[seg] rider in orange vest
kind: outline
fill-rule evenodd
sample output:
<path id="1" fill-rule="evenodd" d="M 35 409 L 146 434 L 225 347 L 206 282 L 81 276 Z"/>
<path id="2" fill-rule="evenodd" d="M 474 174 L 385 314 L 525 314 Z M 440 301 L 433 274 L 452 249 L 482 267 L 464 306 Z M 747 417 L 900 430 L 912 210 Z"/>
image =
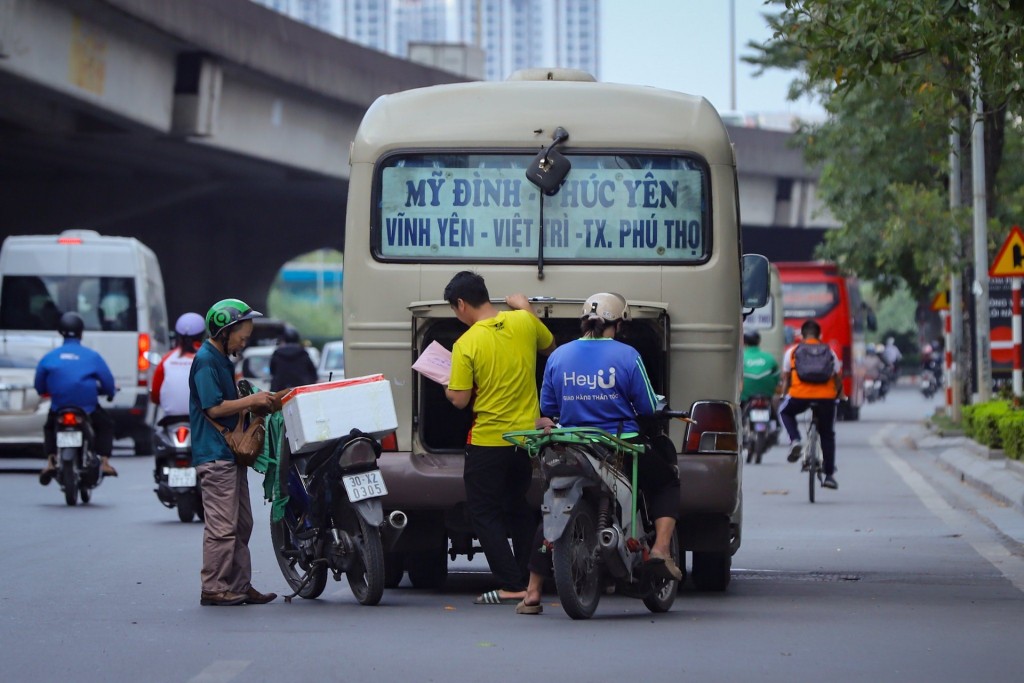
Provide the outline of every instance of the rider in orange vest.
<path id="1" fill-rule="evenodd" d="M 835 435 L 834 428 L 837 404 L 842 395 L 841 361 L 830 348 L 832 373 L 826 380 L 806 380 L 807 374 L 798 368 L 797 351 L 801 346 L 821 344 L 821 327 L 814 319 L 808 319 L 801 327 L 802 342 L 788 349 L 784 355 L 783 366 L 783 392 L 785 396 L 780 406 L 780 416 L 793 446 L 787 459 L 791 463 L 800 459 L 802 452 L 801 437 L 795 417 L 810 408 L 817 419 L 822 451 L 825 479 L 822 485 L 827 488 L 837 489 L 838 485 L 834 477 L 835 465 Z"/>

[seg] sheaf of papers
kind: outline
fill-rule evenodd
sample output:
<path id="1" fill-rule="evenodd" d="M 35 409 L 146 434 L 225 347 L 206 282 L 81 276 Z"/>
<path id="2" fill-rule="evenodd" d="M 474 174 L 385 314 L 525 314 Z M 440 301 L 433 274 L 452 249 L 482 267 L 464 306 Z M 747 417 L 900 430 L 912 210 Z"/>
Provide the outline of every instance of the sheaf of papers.
<path id="1" fill-rule="evenodd" d="M 424 376 L 442 385 L 447 385 L 450 379 L 451 365 L 451 352 L 434 340 L 424 351 L 411 367 Z"/>

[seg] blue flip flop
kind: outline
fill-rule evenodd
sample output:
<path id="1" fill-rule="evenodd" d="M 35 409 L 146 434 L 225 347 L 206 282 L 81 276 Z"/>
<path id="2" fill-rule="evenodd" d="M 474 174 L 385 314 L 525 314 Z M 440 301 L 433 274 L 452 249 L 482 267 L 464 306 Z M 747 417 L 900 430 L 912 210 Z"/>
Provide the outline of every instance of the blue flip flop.
<path id="1" fill-rule="evenodd" d="M 521 600 L 521 598 L 501 597 L 498 590 L 494 590 L 483 593 L 474 600 L 474 604 L 483 605 L 517 605 Z"/>

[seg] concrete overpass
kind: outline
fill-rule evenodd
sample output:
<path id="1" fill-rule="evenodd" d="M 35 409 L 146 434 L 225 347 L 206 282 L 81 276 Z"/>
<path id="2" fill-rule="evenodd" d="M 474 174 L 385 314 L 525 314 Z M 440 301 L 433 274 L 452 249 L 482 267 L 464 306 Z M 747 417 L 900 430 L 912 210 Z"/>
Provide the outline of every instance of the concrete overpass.
<path id="1" fill-rule="evenodd" d="M 457 80 L 456 76 L 370 50 L 312 29 L 246 0 L 204 0 L 200 2 L 156 2 L 141 0 L 0 0 L 0 235 L 59 232 L 70 227 L 87 227 L 107 234 L 134 235 L 157 251 L 164 271 L 170 313 L 204 308 L 221 296 L 239 296 L 260 307 L 278 269 L 287 259 L 320 247 L 343 248 L 349 143 L 366 108 L 381 94 Z"/>
<path id="2" fill-rule="evenodd" d="M 0 239 L 11 234 L 57 233 L 72 226 L 137 237 L 155 250 L 163 268 L 170 314 L 204 309 L 215 299 L 236 295 L 261 308 L 279 267 L 290 258 L 320 247 L 343 249 L 349 143 L 366 108 L 381 94 L 457 80 L 455 76 L 370 50 L 307 27 L 246 0 L 159 1 L 137 0 L 0 0 Z M 814 192 L 817 175 L 788 144 L 789 134 L 736 127 L 730 131 L 737 148 L 745 248 L 781 261 L 808 258 L 832 219 L 820 213 Z"/>

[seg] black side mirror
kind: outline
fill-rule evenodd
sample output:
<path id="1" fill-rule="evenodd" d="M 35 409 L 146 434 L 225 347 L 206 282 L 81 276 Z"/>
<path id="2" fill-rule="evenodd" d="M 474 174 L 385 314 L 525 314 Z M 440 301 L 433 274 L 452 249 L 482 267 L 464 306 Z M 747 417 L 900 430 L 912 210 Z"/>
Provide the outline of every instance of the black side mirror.
<path id="1" fill-rule="evenodd" d="M 742 258 L 742 271 L 741 292 L 742 308 L 752 310 L 764 306 L 767 302 L 770 286 L 770 266 L 767 258 L 758 254 L 744 254 Z"/>

